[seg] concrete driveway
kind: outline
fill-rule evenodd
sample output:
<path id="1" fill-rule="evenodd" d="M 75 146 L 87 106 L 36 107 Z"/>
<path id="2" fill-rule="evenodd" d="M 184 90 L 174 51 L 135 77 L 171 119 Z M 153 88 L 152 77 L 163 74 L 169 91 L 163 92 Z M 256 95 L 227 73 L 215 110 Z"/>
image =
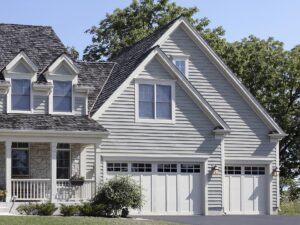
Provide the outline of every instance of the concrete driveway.
<path id="1" fill-rule="evenodd" d="M 183 224 L 200 225 L 300 225 L 300 216 L 266 216 L 262 215 L 256 216 L 258 215 L 252 216 L 230 216 L 225 216 L 141 216 L 141 218 L 147 219 L 167 221 L 179 223 Z"/>

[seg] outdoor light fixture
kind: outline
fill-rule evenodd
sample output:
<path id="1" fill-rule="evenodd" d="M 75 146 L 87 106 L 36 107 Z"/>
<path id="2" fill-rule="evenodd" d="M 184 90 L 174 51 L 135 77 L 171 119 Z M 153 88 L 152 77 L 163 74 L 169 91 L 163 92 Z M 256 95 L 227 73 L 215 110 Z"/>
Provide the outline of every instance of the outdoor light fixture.
<path id="1" fill-rule="evenodd" d="M 216 165 L 212 167 L 212 174 L 216 174 L 214 175 L 219 174 L 219 167 Z"/>
<path id="2" fill-rule="evenodd" d="M 280 170 L 278 167 L 275 167 L 272 172 L 273 176 L 279 176 Z"/>

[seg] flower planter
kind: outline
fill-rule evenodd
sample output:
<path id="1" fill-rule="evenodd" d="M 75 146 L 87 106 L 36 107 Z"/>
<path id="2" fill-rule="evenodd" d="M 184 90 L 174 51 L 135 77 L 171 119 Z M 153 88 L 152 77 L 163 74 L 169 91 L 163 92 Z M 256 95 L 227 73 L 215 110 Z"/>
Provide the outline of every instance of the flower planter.
<path id="1" fill-rule="evenodd" d="M 84 184 L 84 180 L 70 180 L 70 184 L 73 186 L 82 186 Z"/>

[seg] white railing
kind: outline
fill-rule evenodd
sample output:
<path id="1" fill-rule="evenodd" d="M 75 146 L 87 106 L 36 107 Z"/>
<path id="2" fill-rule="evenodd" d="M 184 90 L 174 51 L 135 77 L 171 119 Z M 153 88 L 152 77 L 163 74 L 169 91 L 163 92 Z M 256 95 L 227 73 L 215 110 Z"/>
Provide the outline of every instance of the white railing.
<path id="1" fill-rule="evenodd" d="M 12 196 L 17 198 L 15 199 L 19 200 L 43 200 L 48 199 L 50 198 L 51 184 L 50 179 L 13 179 L 11 180 L 12 184 Z"/>
<path id="2" fill-rule="evenodd" d="M 93 180 L 88 180 L 90 179 L 85 180 L 83 185 L 81 186 L 72 186 L 69 181 L 68 179 L 58 179 L 57 182 L 57 194 L 56 198 L 61 201 L 80 200 L 86 200 L 90 199 L 94 196 L 95 192 L 95 181 Z"/>

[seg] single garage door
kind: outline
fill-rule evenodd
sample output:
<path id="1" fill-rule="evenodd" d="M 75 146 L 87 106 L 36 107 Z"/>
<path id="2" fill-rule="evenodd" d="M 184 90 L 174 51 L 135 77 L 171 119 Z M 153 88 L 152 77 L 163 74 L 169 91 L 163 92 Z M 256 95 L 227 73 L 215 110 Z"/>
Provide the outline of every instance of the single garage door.
<path id="1" fill-rule="evenodd" d="M 117 175 L 129 175 L 140 184 L 145 201 L 142 209 L 138 211 L 131 211 L 132 214 L 200 214 L 201 212 L 201 181 L 201 172 L 199 163 L 152 163 L 134 162 L 130 163 L 114 162 L 107 162 L 107 177 L 111 178 Z"/>
<path id="2" fill-rule="evenodd" d="M 225 166 L 225 191 L 224 189 L 225 212 L 228 214 L 265 214 L 267 206 L 267 191 L 266 182 L 265 167 L 261 166 Z"/>

